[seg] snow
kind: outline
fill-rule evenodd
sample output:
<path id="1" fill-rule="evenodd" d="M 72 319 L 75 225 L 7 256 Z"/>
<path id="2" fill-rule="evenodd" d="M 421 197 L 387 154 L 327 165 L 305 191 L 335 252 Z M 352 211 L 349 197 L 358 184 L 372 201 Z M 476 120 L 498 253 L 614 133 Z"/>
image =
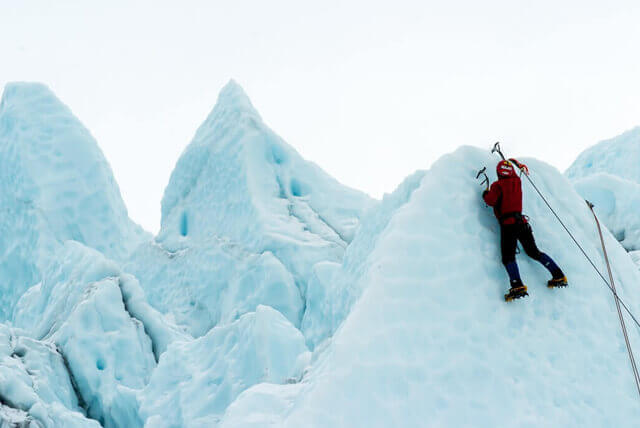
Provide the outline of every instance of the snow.
<path id="1" fill-rule="evenodd" d="M 499 231 L 491 210 L 483 205 L 474 172 L 497 161 L 486 152 L 466 146 L 441 159 L 424 175 L 406 203 L 399 205 L 384 223 L 361 271 L 362 294 L 332 338 L 319 349 L 301 386 L 254 387 L 244 392 L 229 409 L 222 426 L 502 426 L 506 420 L 510 426 L 634 426 L 640 414 L 635 387 L 612 296 L 531 187 L 524 182 L 524 204 L 540 248 L 552 255 L 569 276 L 570 287 L 551 291 L 544 286 L 549 273 L 536 262 L 519 257 L 522 276 L 531 293 L 526 300 L 507 304 L 501 299 L 509 284 L 499 257 Z M 593 218 L 582 198 L 573 191 L 570 183 L 551 166 L 526 158 L 533 179 L 601 270 L 605 269 Z M 640 280 L 637 268 L 616 240 L 604 231 L 620 295 L 635 313 L 640 313 L 635 286 Z M 638 328 L 629 327 L 632 342 L 638 350 Z"/>
<path id="2" fill-rule="evenodd" d="M 141 395 L 141 414 L 147 421 L 145 427 L 172 427 L 176 426 L 205 427 L 215 427 L 223 412 L 242 390 L 259 382 L 282 383 L 295 381 L 300 377 L 310 354 L 305 346 L 302 334 L 277 311 L 266 306 L 258 306 L 255 312 L 243 315 L 239 320 L 222 327 L 216 327 L 204 336 L 191 342 L 175 342 L 163 356 L 147 387 Z"/>
<path id="3" fill-rule="evenodd" d="M 143 240 L 149 236 L 130 220 L 109 166 L 91 134 L 55 96 L 46 86 L 34 83 L 14 83 L 6 86 L 0 105 L 0 204 L 3 208 L 0 212 L 0 320 L 10 319 L 12 307 L 23 292 L 41 279 L 40 271 L 62 241 L 72 239 L 102 252 L 110 258 L 122 260 Z"/>

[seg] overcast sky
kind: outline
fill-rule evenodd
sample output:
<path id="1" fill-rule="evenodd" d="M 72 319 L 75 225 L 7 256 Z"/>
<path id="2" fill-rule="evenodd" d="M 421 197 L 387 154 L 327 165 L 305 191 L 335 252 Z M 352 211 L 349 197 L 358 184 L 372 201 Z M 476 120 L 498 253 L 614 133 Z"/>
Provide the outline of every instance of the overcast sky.
<path id="1" fill-rule="evenodd" d="M 17 80 L 46 82 L 95 136 L 112 167 L 132 218 L 152 232 L 159 230 L 160 200 L 176 160 L 217 100 L 217 93 L 231 77 L 243 86 L 266 122 L 306 158 L 315 162 L 344 183 L 380 198 L 414 170 L 428 168 L 439 156 L 464 144 L 489 148 L 498 139 L 510 154 L 538 157 L 563 170 L 587 147 L 640 124 L 640 1 L 516 1 L 398 1 L 174 1 L 24 1 L 0 0 L 0 85 Z"/>

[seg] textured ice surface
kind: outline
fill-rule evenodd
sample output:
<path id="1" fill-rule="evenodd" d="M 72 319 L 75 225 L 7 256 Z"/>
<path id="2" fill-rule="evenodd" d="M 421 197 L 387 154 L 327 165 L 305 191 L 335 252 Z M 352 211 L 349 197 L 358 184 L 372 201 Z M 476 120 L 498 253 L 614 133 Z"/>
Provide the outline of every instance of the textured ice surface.
<path id="1" fill-rule="evenodd" d="M 345 253 L 344 261 L 341 266 L 332 262 L 321 262 L 315 265 L 310 279 L 306 296 L 306 309 L 302 325 L 302 330 L 310 347 L 314 347 L 333 333 L 349 312 L 355 300 L 359 298 L 367 279 L 363 277 L 364 271 L 369 267 L 368 258 L 375 246 L 381 234 L 385 229 L 396 211 L 409 201 L 412 193 L 419 185 L 425 171 L 419 171 L 409 176 L 391 195 L 385 195 L 383 201 L 364 215 L 354 240 L 348 247 Z"/>
<path id="2" fill-rule="evenodd" d="M 640 249 L 640 216 L 638 215 L 640 206 L 640 126 L 609 140 L 601 142 L 583 152 L 566 172 L 566 176 L 570 178 L 581 196 L 595 204 L 597 212 L 601 215 L 602 221 L 628 251 Z"/>
<path id="3" fill-rule="evenodd" d="M 26 288 L 41 280 L 40 271 L 50 255 L 55 253 L 60 242 L 72 239 L 94 248 L 115 259 L 122 259 L 147 236 L 142 230 L 130 220 L 109 166 L 93 138 L 65 105 L 60 102 L 46 86 L 38 84 L 16 83 L 5 86 L 0 107 L 0 221 L 0 320 L 9 318 L 14 304 Z"/>
<path id="4" fill-rule="evenodd" d="M 601 220 L 627 251 L 640 250 L 640 183 L 635 182 L 604 173 L 597 173 L 573 181 L 574 186 L 580 195 L 594 204 Z"/>
<path id="5" fill-rule="evenodd" d="M 154 241 L 138 247 L 126 269 L 137 277 L 145 288 L 150 303 L 159 310 L 170 315 L 176 323 L 196 337 L 202 336 L 216 325 L 233 321 L 245 313 L 254 311 L 259 303 L 275 307 L 294 324 L 299 325 L 302 314 L 303 302 L 292 275 L 272 253 L 266 252 L 260 254 L 252 253 L 227 240 L 213 238 L 209 240 L 192 241 L 187 248 L 172 253 Z"/>
<path id="6" fill-rule="evenodd" d="M 56 344 L 77 384 L 78 393 L 85 404 L 89 416 L 102 422 L 104 426 L 113 427 L 126 426 L 130 427 L 141 426 L 143 422 L 138 418 L 136 391 L 145 387 L 155 366 L 154 350 L 156 356 L 162 353 L 172 341 L 189 338 L 165 322 L 159 313 L 148 305 L 135 278 L 120 271 L 115 263 L 107 259 L 98 252 L 74 241 L 67 241 L 43 273 L 45 281 L 31 288 L 18 302 L 14 323 L 35 337 Z"/>
<path id="7" fill-rule="evenodd" d="M 91 427 L 95 428 L 100 426 L 97 422 L 86 418 L 78 403 L 71 380 L 62 357 L 53 345 L 26 337 L 23 332 L 0 323 L 0 426 L 14 427 L 18 426 L 31 427 Z"/>
<path id="8" fill-rule="evenodd" d="M 216 105 L 178 161 L 162 200 L 162 228 L 156 240 L 139 248 L 124 269 L 137 276 L 153 306 L 170 316 L 194 336 L 200 336 L 219 323 L 231 322 L 243 314 L 254 310 L 258 304 L 269 305 L 280 311 L 296 326 L 300 326 L 304 305 L 303 299 L 313 264 L 325 261 L 341 262 L 346 245 L 351 241 L 360 216 L 375 202 L 364 194 L 341 185 L 314 164 L 305 160 L 265 125 L 238 84 L 230 82 L 221 92 Z"/>
<path id="9" fill-rule="evenodd" d="M 344 187 L 312 163 L 305 161 L 288 145 L 264 124 L 247 97 L 237 84 L 230 82 L 221 92 L 217 104 L 177 163 L 162 201 L 162 228 L 158 240 L 169 250 L 183 249 L 190 240 L 209 239 L 213 236 L 225 237 L 254 253 L 272 252 L 291 272 L 298 283 L 304 284 L 314 263 L 329 259 L 340 260 L 347 244 L 351 239 L 359 217 L 373 202 L 365 194 Z"/>
<path id="10" fill-rule="evenodd" d="M 440 159 L 430 170 L 415 173 L 379 203 L 341 185 L 301 157 L 266 126 L 242 91 L 233 81 L 222 92 L 218 103 L 179 160 L 163 199 L 162 232 L 153 240 L 130 221 L 108 166 L 90 134 L 47 89 L 39 85 L 11 85 L 5 91 L 0 111 L 0 252 L 0 317 L 13 324 L 0 324 L 0 426 L 143 427 L 505 426 L 637 426 L 640 410 L 611 295 L 525 180 L 525 213 L 530 215 L 538 244 L 565 269 L 571 284 L 566 290 L 549 290 L 544 286 L 549 274 L 538 264 L 519 255 L 522 276 L 532 295 L 509 305 L 502 300 L 508 281 L 499 257 L 499 229 L 493 214 L 482 202 L 474 171 L 497 161 L 485 151 L 466 147 Z M 637 248 L 636 196 L 640 169 L 623 158 L 635 156 L 639 129 L 610 142 L 604 153 L 581 156 L 569 174 L 578 190 L 595 202 L 603 221 L 629 250 Z M 593 218 L 567 179 L 542 162 L 528 159 L 533 178 L 602 272 L 604 266 Z M 620 295 L 637 315 L 640 311 L 637 289 L 640 273 L 632 258 L 608 231 L 604 231 Z M 637 327 L 627 324 L 635 350 L 640 344 Z"/>
<path id="11" fill-rule="evenodd" d="M 141 395 L 141 414 L 147 420 L 145 427 L 215 427 L 225 409 L 241 391 L 260 382 L 281 383 L 298 380 L 308 360 L 309 354 L 300 332 L 275 309 L 259 305 L 255 312 L 245 314 L 237 321 L 222 327 L 216 327 L 204 336 L 191 342 L 176 342 L 163 354 L 150 382 Z"/>
<path id="12" fill-rule="evenodd" d="M 609 140 L 603 141 L 582 152 L 565 173 L 571 180 L 584 177 L 600 172 L 618 176 L 635 182 L 640 184 L 640 127 L 637 127 Z"/>
<path id="13" fill-rule="evenodd" d="M 604 141 L 588 149 L 580 155 L 567 171 L 566 175 L 571 179 L 576 189 L 581 196 L 595 204 L 595 209 L 598 213 L 603 223 L 630 254 L 635 263 L 640 267 L 640 217 L 640 166 L 640 126 L 609 140 Z"/>
<path id="14" fill-rule="evenodd" d="M 524 182 L 524 212 L 530 216 L 539 247 L 554 257 L 567 272 L 571 285 L 564 290 L 549 290 L 544 286 L 549 274 L 542 266 L 519 255 L 521 273 L 531 295 L 525 300 L 507 304 L 502 299 L 509 282 L 500 261 L 498 225 L 491 210 L 483 205 L 475 172 L 481 166 L 495 164 L 496 160 L 484 151 L 466 147 L 435 162 L 406 203 L 397 209 L 381 231 L 362 271 L 363 293 L 329 342 L 322 347 L 301 386 L 254 387 L 244 392 L 232 406 L 222 426 L 503 426 L 506 422 L 510 426 L 635 426 L 640 415 L 636 392 L 612 296 L 530 186 Z M 602 271 L 604 267 L 597 234 L 591 213 L 567 180 L 554 169 L 538 161 L 527 160 L 534 180 Z M 617 241 L 604 231 L 620 295 L 637 315 L 640 311 L 636 289 L 640 279 L 637 268 Z M 635 348 L 640 344 L 636 327 L 628 328 Z"/>
<path id="15" fill-rule="evenodd" d="M 119 290 L 118 296 L 113 303 L 123 306 L 129 315 L 144 324 L 147 333 L 153 341 L 154 351 L 159 356 L 173 340 L 185 340 L 187 336 L 165 321 L 161 314 L 150 306 L 146 301 L 143 291 L 134 277 L 122 271 L 116 263 L 106 258 L 99 252 L 73 241 L 66 241 L 44 270 L 45 280 L 31 288 L 22 296 L 16 307 L 14 323 L 27 331 L 36 338 L 49 338 L 65 323 L 70 315 L 87 296 L 91 294 L 98 285 L 108 282 L 116 285 Z"/>

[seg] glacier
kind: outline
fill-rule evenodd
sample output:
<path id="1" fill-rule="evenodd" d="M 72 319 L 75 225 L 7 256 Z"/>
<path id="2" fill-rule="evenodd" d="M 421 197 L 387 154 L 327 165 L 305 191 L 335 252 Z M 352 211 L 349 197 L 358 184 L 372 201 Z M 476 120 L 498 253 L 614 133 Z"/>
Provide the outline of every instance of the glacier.
<path id="1" fill-rule="evenodd" d="M 636 127 L 614 138 L 600 142 L 581 153 L 567 170 L 565 174 L 573 183 L 579 193 L 594 204 L 603 222 L 627 250 L 631 252 L 640 250 L 640 232 L 637 213 L 640 206 L 640 142 L 640 127 Z"/>
<path id="2" fill-rule="evenodd" d="M 509 283 L 499 257 L 499 227 L 491 210 L 484 205 L 475 172 L 484 165 L 491 171 L 498 159 L 486 150 L 464 146 L 438 160 L 428 170 L 416 171 L 379 201 L 341 184 L 300 154 L 269 128 L 238 83 L 230 81 L 178 160 L 163 196 L 161 229 L 155 237 L 131 221 L 108 163 L 88 130 L 44 84 L 16 83 L 6 86 L 0 105 L 0 201 L 3 205 L 0 222 L 0 426 L 75 427 L 154 427 L 549 426 L 637 426 L 640 407 L 612 294 L 527 181 L 523 182 L 524 212 L 529 215 L 539 247 L 554 257 L 570 278 L 567 290 L 546 289 L 547 272 L 538 263 L 519 255 L 520 270 L 531 296 L 508 305 L 501 298 Z M 640 273 L 634 261 L 640 248 L 639 198 L 640 172 L 630 160 L 640 148 L 640 127 L 584 152 L 564 175 L 541 160 L 526 159 L 533 180 L 602 273 L 606 270 L 594 219 L 583 199 L 596 203 L 619 294 L 634 314 L 640 314 Z M 627 327 L 634 351 L 640 344 L 640 331 L 627 315 Z"/>
<path id="3" fill-rule="evenodd" d="M 487 152 L 466 146 L 434 163 L 405 203 L 397 207 L 381 229 L 360 276 L 367 286 L 328 344 L 322 346 L 302 385 L 248 388 L 229 408 L 221 426 L 502 426 L 507 420 L 509 426 L 635 426 L 640 415 L 636 392 L 611 294 L 532 189 L 524 183 L 524 212 L 530 216 L 539 246 L 554 256 L 568 274 L 571 284 L 566 290 L 549 290 L 544 286 L 548 273 L 534 261 L 520 257 L 521 274 L 532 295 L 521 305 L 507 305 L 501 300 L 508 280 L 500 262 L 498 225 L 490 210 L 482 203 L 474 173 L 479 167 L 497 162 Z M 552 167 L 531 159 L 524 159 L 537 183 L 603 273 L 604 265 L 593 217 L 582 199 L 572 188 L 571 183 Z M 634 289 L 640 278 L 632 260 L 610 233 L 605 234 L 620 295 L 636 314 L 639 308 L 638 294 Z M 629 327 L 633 345 L 640 343 L 637 327 Z"/>
<path id="4" fill-rule="evenodd" d="M 222 89 L 217 103 L 179 159 L 163 197 L 161 230 L 154 240 L 138 248 L 124 268 L 139 279 L 153 306 L 167 314 L 194 336 L 199 337 L 221 322 L 231 322 L 262 304 L 274 307 L 299 328 L 302 319 L 306 290 L 314 265 L 319 262 L 341 260 L 360 218 L 375 202 L 365 194 L 343 186 L 314 164 L 304 160 L 285 142 L 266 126 L 240 86 L 232 80 Z"/>
<path id="5" fill-rule="evenodd" d="M 133 249 L 148 238 L 148 234 L 130 220 L 110 167 L 92 136 L 65 105 L 45 86 L 40 84 L 14 83 L 5 87 L 0 105 L 0 205 L 4 208 L 0 214 L 0 232 L 4 238 L 0 242 L 0 320 L 11 319 L 9 309 L 13 308 L 19 297 L 27 288 L 41 280 L 41 272 L 64 240 L 74 240 L 96 249 L 113 259 L 123 261 Z"/>

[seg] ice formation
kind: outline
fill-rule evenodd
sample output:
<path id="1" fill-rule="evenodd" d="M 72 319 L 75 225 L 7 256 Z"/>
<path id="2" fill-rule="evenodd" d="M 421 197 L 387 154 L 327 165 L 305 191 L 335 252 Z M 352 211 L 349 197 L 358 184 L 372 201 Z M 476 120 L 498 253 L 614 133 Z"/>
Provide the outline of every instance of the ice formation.
<path id="1" fill-rule="evenodd" d="M 524 184 L 525 212 L 530 215 L 539 246 L 554 256 L 569 275 L 571 286 L 563 290 L 546 289 L 547 271 L 535 262 L 519 256 L 521 271 L 532 295 L 525 301 L 506 305 L 502 299 L 508 281 L 499 257 L 499 233 L 495 217 L 482 201 L 474 173 L 480 166 L 495 164 L 496 159 L 476 148 L 463 148 L 441 159 L 421 178 L 409 197 L 393 208 L 375 232 L 375 244 L 361 255 L 366 258 L 358 276 L 362 294 L 328 343 L 320 347 L 309 372 L 300 385 L 256 386 L 246 391 L 230 406 L 221 426 L 502 426 L 507 421 L 508 426 L 634 426 L 640 416 L 640 408 L 612 296 L 530 186 Z M 526 159 L 534 179 L 601 270 L 605 270 L 593 219 L 584 201 L 558 172 L 541 162 Z M 610 234 L 606 234 L 620 295 L 637 314 L 640 308 L 636 286 L 640 278 L 633 262 Z M 640 343 L 637 328 L 629 328 L 634 345 Z"/>
<path id="2" fill-rule="evenodd" d="M 352 238 L 359 219 L 375 202 L 364 194 L 341 185 L 314 164 L 304 160 L 287 144 L 266 126 L 239 85 L 232 81 L 221 91 L 218 102 L 178 161 L 162 201 L 162 228 L 155 241 L 139 248 L 125 268 L 137 276 L 154 306 L 169 315 L 195 336 L 200 336 L 219 323 L 232 321 L 262 304 L 276 308 L 296 326 L 300 327 L 306 290 L 314 264 L 326 261 L 339 262 Z"/>
<path id="3" fill-rule="evenodd" d="M 572 181 L 580 195 L 594 204 L 597 212 L 604 223 L 627 251 L 640 250 L 640 201 L 640 183 L 635 182 L 605 173 L 598 173 Z"/>
<path id="4" fill-rule="evenodd" d="M 124 260 L 135 247 L 149 236 L 130 220 L 109 166 L 95 141 L 89 132 L 46 86 L 32 83 L 7 84 L 0 103 L 0 204 L 3 208 L 0 213 L 0 321 L 11 318 L 9 310 L 26 289 L 41 279 L 40 272 L 64 240 L 74 240 L 96 249 L 113 259 Z"/>
<path id="5" fill-rule="evenodd" d="M 640 127 L 636 127 L 618 136 L 601 142 L 586 150 L 580 154 L 567 171 L 566 174 L 571 180 L 582 178 L 598 173 L 608 173 L 640 184 Z"/>
<path id="6" fill-rule="evenodd" d="M 298 382 L 310 355 L 305 345 L 303 335 L 276 310 L 266 306 L 258 306 L 254 312 L 245 314 L 233 323 L 211 329 L 205 336 L 191 342 L 176 342 L 162 357 L 160 363 L 148 385 L 141 395 L 141 414 L 147 418 L 147 427 L 172 427 L 176 426 L 203 427 L 215 426 L 227 407 L 239 394 L 250 386 L 264 382 L 280 384 Z"/>
<path id="7" fill-rule="evenodd" d="M 50 428 L 61 427 L 91 427 L 95 428 L 100 426 L 97 422 L 85 417 L 74 388 L 73 381 L 66 368 L 66 363 L 56 347 L 48 343 L 31 339 L 19 330 L 0 324 L 0 426 L 22 426 L 37 426 Z"/>
<path id="8" fill-rule="evenodd" d="M 602 218 L 604 223 L 628 251 L 640 250 L 640 220 L 637 214 L 640 207 L 640 126 L 624 133 L 614 138 L 599 143 L 581 153 L 568 170 L 566 174 L 572 181 L 580 195 L 595 204 L 595 208 Z"/>
<path id="9" fill-rule="evenodd" d="M 266 126 L 238 84 L 231 82 L 222 90 L 217 104 L 179 159 L 162 201 L 162 230 L 153 238 L 130 221 L 108 165 L 90 134 L 46 87 L 36 84 L 11 84 L 5 90 L 0 108 L 0 204 L 0 227 L 0 426 L 151 427 L 552 426 L 637 426 L 640 409 L 612 295 L 525 179 L 524 212 L 530 216 L 539 247 L 553 256 L 570 278 L 567 290 L 546 289 L 547 271 L 535 262 L 519 255 L 520 269 L 531 296 L 508 305 L 502 299 L 508 281 L 499 257 L 499 228 L 491 210 L 483 204 L 474 172 L 483 165 L 491 170 L 497 159 L 485 150 L 465 146 L 439 160 L 427 171 L 417 171 L 379 202 L 341 184 L 302 157 Z M 542 162 L 526 159 L 533 179 L 602 273 L 605 268 L 594 220 L 582 197 L 592 200 L 608 229 L 604 233 L 620 296 L 634 313 L 640 315 L 639 272 L 634 262 L 640 249 L 640 225 L 636 217 L 640 170 L 627 161 L 640 149 L 638 129 L 582 154 L 565 176 Z M 632 345 L 640 345 L 639 331 L 627 317 Z"/>

